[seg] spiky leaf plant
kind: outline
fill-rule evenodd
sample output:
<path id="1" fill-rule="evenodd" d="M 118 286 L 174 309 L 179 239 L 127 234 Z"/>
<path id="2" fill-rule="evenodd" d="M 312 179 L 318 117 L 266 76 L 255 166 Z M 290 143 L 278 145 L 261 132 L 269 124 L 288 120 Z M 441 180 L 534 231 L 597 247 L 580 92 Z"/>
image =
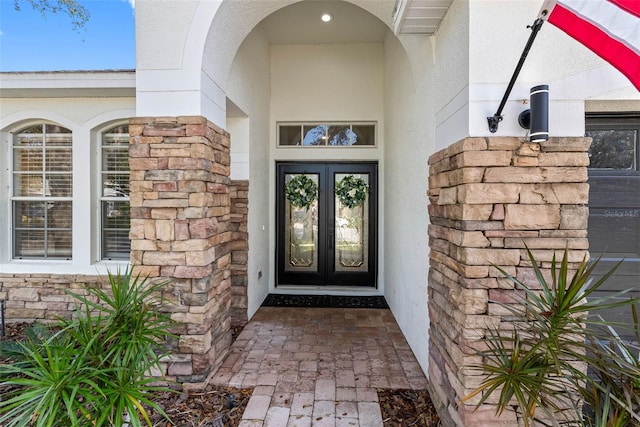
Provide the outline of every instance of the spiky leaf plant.
<path id="1" fill-rule="evenodd" d="M 87 296 L 70 293 L 80 303 L 75 317 L 69 320 L 59 319 L 56 332 L 43 333 L 29 332 L 27 341 L 3 346 L 5 356 L 13 358 L 15 363 L 0 367 L 1 389 L 5 392 L 0 403 L 0 424 L 8 427 L 21 426 L 124 426 L 126 414 L 128 424 L 135 427 L 152 424 L 145 408 L 151 407 L 159 413 L 166 415 L 153 400 L 153 392 L 171 390 L 167 387 L 156 385 L 157 378 L 148 377 L 151 368 L 159 367 L 159 361 L 163 354 L 161 345 L 170 335 L 169 330 L 174 325 L 169 316 L 159 311 L 163 302 L 158 296 L 165 283 L 152 283 L 137 276 L 133 278 L 129 269 L 121 274 L 108 274 L 110 289 L 87 288 Z"/>
<path id="2" fill-rule="evenodd" d="M 593 381 L 581 390 L 587 409 L 587 425 L 591 427 L 619 427 L 640 426 L 640 326 L 636 306 L 632 304 L 631 309 L 632 322 L 630 324 L 634 338 L 630 340 L 622 339 L 615 329 L 611 326 L 603 326 L 598 338 L 590 337 L 587 344 L 590 370 Z"/>
<path id="3" fill-rule="evenodd" d="M 635 304 L 638 299 L 619 299 L 626 291 L 602 298 L 592 296 L 614 272 L 617 266 L 595 281 L 593 275 L 597 262 L 590 263 L 584 258 L 573 273 L 569 268 L 568 253 L 566 249 L 559 264 L 553 256 L 550 273 L 551 281 L 547 281 L 528 247 L 527 253 L 534 270 L 540 290 L 530 288 L 523 282 L 504 271 L 500 270 L 517 288 L 524 291 L 525 322 L 521 322 L 512 331 L 492 330 L 488 332 L 487 349 L 478 353 L 484 357 L 483 365 L 475 366 L 486 374 L 486 378 L 477 389 L 464 398 L 465 402 L 480 394 L 479 405 L 485 403 L 490 396 L 498 392 L 497 409 L 499 413 L 516 403 L 526 427 L 536 422 L 554 425 L 589 425 L 589 418 L 583 417 L 581 401 L 595 404 L 587 398 L 593 391 L 604 392 L 607 386 L 584 370 L 584 366 L 597 367 L 597 360 L 616 360 L 607 364 L 607 375 L 615 375 L 618 382 L 640 378 L 638 364 L 629 363 L 618 349 L 604 352 L 602 331 L 594 326 L 608 323 L 592 318 L 599 310 Z M 590 408 L 595 412 L 614 410 L 639 420 L 631 399 L 618 399 L 612 394 L 610 399 L 603 402 L 603 408 Z M 639 398 L 636 389 L 634 399 Z"/>

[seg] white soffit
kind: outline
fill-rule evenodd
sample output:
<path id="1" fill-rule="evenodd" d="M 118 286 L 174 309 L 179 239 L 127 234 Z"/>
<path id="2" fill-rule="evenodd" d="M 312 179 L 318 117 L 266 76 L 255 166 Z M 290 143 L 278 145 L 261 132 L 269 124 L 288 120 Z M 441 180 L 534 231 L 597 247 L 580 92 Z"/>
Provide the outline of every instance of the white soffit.
<path id="1" fill-rule="evenodd" d="M 433 35 L 436 31 L 445 15 L 453 0 L 397 0 L 395 5 L 393 18 L 395 34 L 420 34 Z"/>
<path id="2" fill-rule="evenodd" d="M 0 98 L 69 97 L 135 97 L 136 83 L 134 70 L 99 70 L 95 71 L 61 71 L 27 72 L 0 72 Z"/>

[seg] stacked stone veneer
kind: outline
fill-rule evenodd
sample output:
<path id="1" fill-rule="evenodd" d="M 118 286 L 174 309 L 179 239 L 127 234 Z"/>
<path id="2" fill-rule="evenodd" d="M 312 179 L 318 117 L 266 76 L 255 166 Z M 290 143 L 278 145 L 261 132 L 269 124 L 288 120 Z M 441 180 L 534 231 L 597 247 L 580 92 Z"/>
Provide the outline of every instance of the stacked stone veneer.
<path id="1" fill-rule="evenodd" d="M 248 249 L 248 233 L 247 229 L 249 180 L 232 180 L 230 187 L 231 211 L 230 223 L 231 237 L 230 247 L 231 253 L 231 312 L 232 324 L 237 325 L 244 325 L 247 321 L 248 312 L 247 292 L 248 278 L 247 271 Z"/>
<path id="2" fill-rule="evenodd" d="M 230 200 L 229 189 L 230 135 L 202 117 L 168 117 L 164 118 L 132 118 L 129 125 L 130 142 L 131 262 L 139 274 L 168 281 L 163 296 L 172 302 L 170 308 L 173 319 L 181 323 L 175 331 L 178 337 L 166 366 L 166 376 L 181 382 L 200 382 L 219 367 L 230 346 L 231 260 Z"/>
<path id="3" fill-rule="evenodd" d="M 0 274 L 0 300 L 5 300 L 5 317 L 8 322 L 32 322 L 36 320 L 44 323 L 55 321 L 59 318 L 70 318 L 77 307 L 77 301 L 66 292 L 70 291 L 81 295 L 88 295 L 84 290 L 88 287 L 98 287 L 109 288 L 107 277 L 82 275 L 29 274 Z"/>
<path id="4" fill-rule="evenodd" d="M 476 350 L 485 348 L 483 342 L 488 335 L 488 328 L 512 330 L 512 322 L 520 320 L 508 306 L 516 310 L 521 303 L 523 294 L 497 270 L 498 266 L 531 286 L 537 285 L 525 248 L 525 243 L 532 251 L 543 270 L 547 275 L 554 252 L 561 258 L 564 248 L 568 247 L 570 262 L 580 262 L 587 253 L 588 186 L 587 182 L 588 148 L 590 140 L 585 138 L 554 138 L 540 145 L 524 143 L 518 138 L 491 138 L 468 138 L 432 155 L 429 160 L 430 267 L 428 284 L 430 325 L 429 353 L 429 372 L 431 393 L 445 426 L 515 426 L 519 423 L 516 412 L 507 410 L 497 417 L 494 398 L 476 409 L 477 398 L 462 403 L 463 398 L 478 386 L 485 376 L 471 366 L 483 362 Z"/>

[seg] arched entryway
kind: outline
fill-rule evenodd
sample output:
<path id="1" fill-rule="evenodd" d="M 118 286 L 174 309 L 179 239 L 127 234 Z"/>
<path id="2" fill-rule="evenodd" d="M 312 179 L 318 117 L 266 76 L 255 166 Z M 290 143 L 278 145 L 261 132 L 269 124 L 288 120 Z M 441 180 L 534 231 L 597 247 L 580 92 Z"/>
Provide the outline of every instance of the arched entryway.
<path id="1" fill-rule="evenodd" d="M 205 187 L 219 194 L 190 196 L 189 203 L 204 203 L 206 219 L 218 223 L 202 231 L 222 234 L 206 241 L 207 259 L 214 257 L 225 272 L 192 271 L 197 277 L 187 278 L 175 294 L 192 305 L 185 309 L 189 319 L 197 320 L 204 309 L 207 323 L 217 312 L 252 317 L 269 292 L 276 292 L 276 163 L 281 162 L 370 163 L 377 164 L 376 287 L 367 287 L 366 294 L 384 295 L 423 369 L 427 366 L 428 323 L 426 281 L 428 261 L 427 214 L 427 158 L 434 149 L 434 108 L 429 88 L 433 75 L 434 44 L 424 35 L 396 36 L 393 32 L 393 2 L 345 1 L 264 1 L 242 2 L 228 0 L 219 3 L 206 1 L 184 3 L 161 11 L 144 1 L 136 11 L 140 16 L 137 32 L 139 56 L 136 74 L 136 108 L 139 118 L 133 121 L 145 144 L 162 137 L 162 143 L 173 144 L 176 138 L 193 146 L 189 156 L 201 159 L 200 166 L 215 162 L 215 180 L 204 171 Z M 278 137 L 281 124 L 305 127 L 340 126 L 363 126 L 373 128 L 373 144 L 334 146 L 285 146 Z M 208 323 L 201 327 L 196 323 L 188 329 L 183 347 L 203 352 L 199 360 L 212 357 L 210 346 L 219 346 L 225 329 L 218 331 Z M 138 177 L 162 177 L 165 161 L 139 161 Z M 135 262 L 154 262 L 152 272 L 174 270 L 164 267 L 165 258 L 144 254 L 149 250 L 141 241 Z M 138 196 L 154 209 L 169 203 L 163 199 L 145 201 L 155 193 L 147 192 Z M 345 294 L 363 290 L 350 286 L 334 286 L 331 292 Z M 319 17 L 329 8 L 334 20 L 325 24 Z M 166 219 L 177 227 L 184 227 L 181 213 L 175 218 Z M 140 224 L 165 218 L 144 218 L 148 211 L 140 210 Z M 201 143 L 214 148 L 215 158 L 211 159 L 211 149 L 201 150 Z M 230 294 L 237 303 L 229 309 Z M 178 189 L 182 184 L 178 177 L 174 183 Z M 215 278 L 213 285 L 203 276 Z"/>
<path id="2" fill-rule="evenodd" d="M 212 87 L 212 93 L 219 91 L 238 108 L 225 116 L 231 136 L 231 172 L 233 179 L 248 183 L 246 282 L 246 314 L 251 317 L 269 292 L 292 292 L 290 287 L 279 287 L 276 279 L 278 231 L 276 163 L 281 162 L 374 162 L 378 167 L 377 269 L 374 286 L 367 288 L 366 293 L 384 295 L 420 361 L 426 368 L 427 352 L 427 304 L 426 285 L 428 245 L 426 231 L 427 157 L 434 149 L 429 143 L 432 125 L 429 113 L 427 74 L 430 47 L 425 36 L 395 36 L 392 30 L 393 2 L 340 1 L 254 2 L 249 15 L 240 2 L 224 1 L 217 11 L 208 31 L 202 59 L 202 74 L 212 81 L 202 88 Z M 374 144 L 366 146 L 286 146 L 279 139 L 281 125 L 315 126 L 337 124 L 371 124 L 375 127 Z M 326 288 L 306 287 L 295 292 L 347 294 L 364 291 L 344 284 Z M 321 21 L 321 13 L 331 13 L 333 20 L 327 23 Z M 247 129 L 238 133 L 232 128 L 243 122 Z"/>

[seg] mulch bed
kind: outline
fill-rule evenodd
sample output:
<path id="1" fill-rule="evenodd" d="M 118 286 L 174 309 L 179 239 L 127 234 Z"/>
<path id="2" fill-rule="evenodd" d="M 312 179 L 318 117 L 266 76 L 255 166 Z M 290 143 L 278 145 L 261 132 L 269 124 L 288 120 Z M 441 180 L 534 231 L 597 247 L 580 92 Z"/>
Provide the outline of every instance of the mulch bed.
<path id="1" fill-rule="evenodd" d="M 238 426 L 241 420 L 244 411 L 253 391 L 251 388 L 241 389 L 209 385 L 203 391 L 192 391 L 188 393 L 165 393 L 158 395 L 155 401 L 167 414 L 172 422 L 167 421 L 163 416 L 154 412 L 151 417 L 154 427 L 217 427 Z"/>
<path id="2" fill-rule="evenodd" d="M 154 427 L 237 427 L 253 391 L 251 388 L 241 389 L 211 385 L 202 390 L 185 392 L 159 393 L 155 401 L 167 414 L 172 422 L 167 421 L 161 414 L 151 412 L 151 417 Z M 436 427 L 440 425 L 438 417 L 427 390 L 403 390 L 377 389 L 378 395 L 382 412 L 382 416 L 385 427 Z M 30 324 L 22 323 L 6 324 L 5 337 L 1 340 L 18 340 L 22 338 L 24 329 Z M 232 335 L 234 340 L 241 331 L 242 327 L 232 327 Z M 0 357 L 0 363 L 7 362 Z"/>
<path id="3" fill-rule="evenodd" d="M 409 426 L 424 427 L 434 427 L 440 425 L 439 418 L 431 399 L 427 390 L 419 390 L 377 389 L 379 401 L 381 407 L 383 422 L 385 427 L 405 427 Z"/>

